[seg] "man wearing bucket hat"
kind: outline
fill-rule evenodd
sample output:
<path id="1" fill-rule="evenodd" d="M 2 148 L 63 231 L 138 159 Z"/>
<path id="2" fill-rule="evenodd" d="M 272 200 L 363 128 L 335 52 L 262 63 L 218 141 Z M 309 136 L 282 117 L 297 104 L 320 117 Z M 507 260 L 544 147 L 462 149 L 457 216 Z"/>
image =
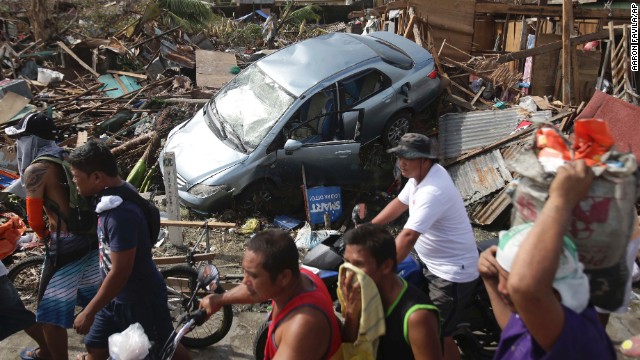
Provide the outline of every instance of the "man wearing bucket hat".
<path id="1" fill-rule="evenodd" d="M 435 305 L 439 307 L 442 323 L 442 333 L 444 337 L 444 355 L 446 359 L 457 359 L 460 355 L 452 337 L 460 318 L 462 310 L 471 298 L 478 278 L 477 264 L 478 254 L 470 223 L 461 196 L 447 172 L 438 162 L 437 146 L 434 140 L 424 135 L 415 133 L 406 133 L 401 139 L 398 145 L 387 152 L 398 156 L 401 174 L 409 180 L 396 199 L 392 200 L 371 222 L 375 224 L 385 225 L 396 219 L 408 210 L 409 218 L 403 229 L 396 237 L 397 258 L 400 263 L 415 248 L 418 256 L 424 265 L 424 273 L 427 283 L 425 290 Z"/>
<path id="2" fill-rule="evenodd" d="M 16 142 L 18 166 L 21 181 L 26 191 L 27 214 L 30 226 L 33 230 L 48 247 L 40 283 L 36 321 L 42 324 L 47 347 L 52 359 L 68 359 L 67 329 L 72 326 L 75 306 L 85 306 L 95 294 L 100 284 L 100 276 L 98 263 L 97 240 L 93 244 L 89 237 L 70 234 L 68 226 L 68 217 L 70 213 L 70 194 L 68 181 L 61 163 L 67 153 L 55 143 L 57 129 L 52 119 L 43 113 L 30 113 L 21 119 L 16 126 L 5 128 L 5 133 L 11 137 L 17 138 Z M 23 359 L 32 359 L 42 357 L 41 349 L 24 349 L 20 355 Z M 48 218 L 49 227 L 44 223 L 43 208 Z"/>
<path id="3" fill-rule="evenodd" d="M 593 171 L 580 160 L 560 167 L 556 177 L 550 186 L 548 199 L 534 224 L 523 224 L 501 233 L 498 246 L 493 246 L 482 253 L 478 265 L 479 270 L 488 292 L 496 319 L 503 330 L 495 359 L 615 359 L 616 355 L 610 340 L 598 319 L 593 306 L 589 305 L 589 282 L 578 259 L 575 245 L 565 234 L 570 222 L 573 209 L 588 193 L 593 177 Z"/>

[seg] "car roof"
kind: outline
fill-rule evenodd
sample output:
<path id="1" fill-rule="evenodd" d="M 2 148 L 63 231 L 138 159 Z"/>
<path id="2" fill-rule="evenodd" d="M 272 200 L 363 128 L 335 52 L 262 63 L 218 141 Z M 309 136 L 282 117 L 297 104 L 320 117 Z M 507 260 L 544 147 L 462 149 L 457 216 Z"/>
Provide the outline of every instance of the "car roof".
<path id="1" fill-rule="evenodd" d="M 297 97 L 315 85 L 339 71 L 373 58 L 380 57 L 376 51 L 357 38 L 359 35 L 340 33 L 331 33 L 294 44 L 260 60 L 255 64 L 280 85 Z"/>

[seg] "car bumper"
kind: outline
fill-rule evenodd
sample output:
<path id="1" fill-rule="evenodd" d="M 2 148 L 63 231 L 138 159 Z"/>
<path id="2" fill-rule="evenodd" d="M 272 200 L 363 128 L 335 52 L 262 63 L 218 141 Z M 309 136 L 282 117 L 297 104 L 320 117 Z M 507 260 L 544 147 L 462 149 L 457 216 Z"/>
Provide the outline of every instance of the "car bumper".
<path id="1" fill-rule="evenodd" d="M 231 208 L 233 197 L 232 198 L 233 189 L 228 191 L 222 190 L 217 192 L 211 196 L 204 198 L 196 197 L 185 191 L 178 190 L 178 192 L 181 204 L 198 213 L 204 214 L 212 212 Z"/>

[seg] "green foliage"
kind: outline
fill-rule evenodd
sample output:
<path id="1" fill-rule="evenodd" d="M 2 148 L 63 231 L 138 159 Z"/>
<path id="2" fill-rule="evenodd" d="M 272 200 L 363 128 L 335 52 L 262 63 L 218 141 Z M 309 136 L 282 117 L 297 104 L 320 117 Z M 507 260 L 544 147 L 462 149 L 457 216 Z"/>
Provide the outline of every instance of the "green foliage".
<path id="1" fill-rule="evenodd" d="M 203 28 L 218 17 L 213 12 L 210 6 L 198 0 L 158 0 L 157 5 L 166 11 L 166 16 L 165 20 L 169 19 L 175 25 L 179 25 L 188 30 L 199 30 Z"/>
<path id="2" fill-rule="evenodd" d="M 287 20 L 295 24 L 300 24 L 303 22 L 310 22 L 312 21 L 318 24 L 321 19 L 322 7 L 317 5 L 307 5 L 307 6 L 291 12 Z"/>

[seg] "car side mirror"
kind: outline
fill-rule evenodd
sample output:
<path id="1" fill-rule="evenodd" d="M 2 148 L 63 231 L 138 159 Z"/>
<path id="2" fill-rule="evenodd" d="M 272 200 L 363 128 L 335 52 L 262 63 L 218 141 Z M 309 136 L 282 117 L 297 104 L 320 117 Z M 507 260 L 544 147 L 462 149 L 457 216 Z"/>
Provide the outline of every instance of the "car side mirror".
<path id="1" fill-rule="evenodd" d="M 404 96 L 408 97 L 409 96 L 409 92 L 411 89 L 411 85 L 410 83 L 406 83 L 402 85 L 400 89 L 400 93 Z"/>
<path id="2" fill-rule="evenodd" d="M 303 145 L 301 142 L 293 139 L 288 139 L 285 144 L 284 147 L 285 152 L 288 154 L 289 154 L 296 150 L 300 149 Z"/>

